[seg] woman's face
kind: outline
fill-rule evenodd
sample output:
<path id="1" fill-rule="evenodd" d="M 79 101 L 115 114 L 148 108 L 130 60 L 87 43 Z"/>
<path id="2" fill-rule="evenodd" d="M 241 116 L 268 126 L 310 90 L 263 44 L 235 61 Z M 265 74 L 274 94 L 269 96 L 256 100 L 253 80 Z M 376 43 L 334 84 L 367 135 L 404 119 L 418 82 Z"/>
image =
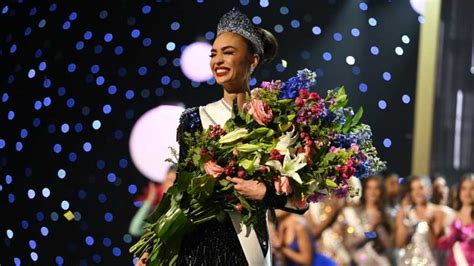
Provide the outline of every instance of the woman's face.
<path id="1" fill-rule="evenodd" d="M 471 180 L 464 180 L 466 181 L 462 182 L 460 189 L 460 196 L 459 194 L 460 200 L 462 205 L 466 205 L 469 206 L 474 204 L 474 182 Z"/>
<path id="2" fill-rule="evenodd" d="M 224 32 L 217 37 L 213 44 L 211 52 L 211 57 L 210 66 L 216 81 L 219 85 L 223 86 L 226 91 L 230 93 L 237 93 L 247 89 L 247 83 L 250 76 L 250 67 L 256 67 L 258 60 L 258 56 L 250 54 L 246 41 L 243 37 L 235 33 L 228 32 Z"/>
<path id="3" fill-rule="evenodd" d="M 380 181 L 376 179 L 372 179 L 368 181 L 367 182 L 365 189 L 365 198 L 367 203 L 374 204 L 380 199 L 381 191 L 380 187 L 381 185 Z"/>
<path id="4" fill-rule="evenodd" d="M 421 180 L 418 179 L 411 182 L 410 189 L 410 194 L 412 202 L 417 205 L 425 203 L 427 201 L 429 190 L 423 183 Z"/>

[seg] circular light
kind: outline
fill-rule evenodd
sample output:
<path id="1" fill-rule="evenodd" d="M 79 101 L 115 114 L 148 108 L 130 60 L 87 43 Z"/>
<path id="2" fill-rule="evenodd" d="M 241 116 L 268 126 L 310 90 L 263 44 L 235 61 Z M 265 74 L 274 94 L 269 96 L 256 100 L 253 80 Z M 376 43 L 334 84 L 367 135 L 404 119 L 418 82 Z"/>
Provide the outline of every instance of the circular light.
<path id="1" fill-rule="evenodd" d="M 378 107 L 383 110 L 386 109 L 387 105 L 386 101 L 382 100 L 381 99 L 378 103 Z"/>
<path id="2" fill-rule="evenodd" d="M 212 72 L 209 66 L 210 64 L 210 57 L 208 56 L 212 47 L 210 44 L 203 42 L 196 42 L 187 46 L 183 51 L 180 58 L 180 67 L 184 75 L 189 79 L 196 82 L 203 82 L 213 77 Z M 168 85 L 163 82 L 163 77 L 161 81 L 163 85 Z M 169 84 L 169 77 L 167 82 Z"/>
<path id="3" fill-rule="evenodd" d="M 383 141 L 383 143 L 384 147 L 388 148 L 391 147 L 392 143 L 392 142 L 389 138 L 385 138 Z"/>
<path id="4" fill-rule="evenodd" d="M 64 179 L 66 176 L 66 171 L 62 169 L 60 169 L 57 174 L 60 179 Z"/>
<path id="5" fill-rule="evenodd" d="M 406 104 L 409 104 L 411 100 L 410 96 L 405 94 L 405 95 L 402 96 L 402 102 Z"/>
<path id="6" fill-rule="evenodd" d="M 175 50 L 176 46 L 177 45 L 173 42 L 168 42 L 166 46 L 166 48 L 168 51 L 172 51 Z"/>
<path id="7" fill-rule="evenodd" d="M 414 11 L 420 15 L 424 15 L 426 7 L 426 0 L 410 0 L 410 4 Z"/>
<path id="8" fill-rule="evenodd" d="M 351 31 L 351 34 L 355 37 L 359 37 L 360 36 L 360 32 L 357 28 L 353 28 Z"/>
<path id="9" fill-rule="evenodd" d="M 407 35 L 403 35 L 402 38 L 402 42 L 406 44 L 410 43 L 410 39 Z"/>
<path id="10" fill-rule="evenodd" d="M 370 26 L 376 26 L 377 24 L 377 20 L 374 18 L 369 18 L 368 22 Z"/>
<path id="11" fill-rule="evenodd" d="M 395 49 L 395 53 L 400 56 L 403 55 L 404 51 L 403 48 L 399 47 L 396 47 Z"/>
<path id="12" fill-rule="evenodd" d="M 324 52 L 323 54 L 323 58 L 325 61 L 329 61 L 333 58 L 332 57 L 331 53 L 328 52 Z"/>
<path id="13" fill-rule="evenodd" d="M 346 57 L 346 63 L 349 65 L 354 65 L 355 63 L 355 58 L 353 56 L 350 56 Z"/>
<path id="14" fill-rule="evenodd" d="M 390 73 L 388 72 L 384 72 L 383 75 L 383 79 L 387 81 L 390 81 L 392 77 Z"/>
<path id="15" fill-rule="evenodd" d="M 259 16 L 255 16 L 252 18 L 252 22 L 257 25 L 261 24 L 262 20 Z"/>
<path id="16" fill-rule="evenodd" d="M 137 121 L 132 130 L 130 135 L 129 146 L 131 157 L 133 162 L 139 171 L 145 176 L 153 181 L 162 182 L 170 165 L 164 159 L 172 157 L 170 152 L 169 147 L 179 148 L 176 139 L 176 129 L 179 124 L 179 118 L 184 109 L 183 107 L 170 105 L 161 105 L 143 114 Z"/>
<path id="17" fill-rule="evenodd" d="M 68 210 L 70 206 L 68 201 L 65 200 L 61 202 L 61 208 L 64 210 Z"/>
<path id="18" fill-rule="evenodd" d="M 370 48 L 370 52 L 374 55 L 378 55 L 379 53 L 379 48 L 377 46 L 373 46 Z"/>

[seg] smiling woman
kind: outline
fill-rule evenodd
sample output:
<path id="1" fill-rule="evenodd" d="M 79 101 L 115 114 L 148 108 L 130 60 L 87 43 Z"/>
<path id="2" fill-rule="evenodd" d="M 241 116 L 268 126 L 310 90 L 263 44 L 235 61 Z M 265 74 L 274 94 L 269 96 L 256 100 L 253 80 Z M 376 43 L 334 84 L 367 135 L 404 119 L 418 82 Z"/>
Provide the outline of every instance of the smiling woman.
<path id="1" fill-rule="evenodd" d="M 221 18 L 217 28 L 217 36 L 212 46 L 210 66 L 215 80 L 223 89 L 223 99 L 205 106 L 190 108 L 182 113 L 178 129 L 179 155 L 180 160 L 186 157 L 188 148 L 185 144 L 184 137 L 185 133 L 193 134 L 214 125 L 223 126 L 232 115 L 232 106 L 235 99 L 241 108 L 249 89 L 249 81 L 252 74 L 259 66 L 272 60 L 276 55 L 278 48 L 278 44 L 274 36 L 269 32 L 261 28 L 254 27 L 248 18 L 237 10 L 233 9 Z M 182 265 L 271 265 L 271 254 L 266 220 L 267 210 L 271 208 L 283 208 L 288 211 L 303 212 L 307 209 L 298 209 L 287 202 L 287 195 L 277 195 L 273 186 L 239 177 L 229 177 L 228 180 L 234 183 L 234 189 L 247 199 L 257 202 L 258 207 L 256 224 L 248 234 L 242 233 L 242 226 L 239 219 L 232 215 L 225 217 L 224 221 L 220 222 L 214 219 L 199 225 L 193 232 L 184 236 L 181 246 L 180 253 L 176 263 Z M 144 253 L 138 265 L 145 265 L 148 253 Z"/>

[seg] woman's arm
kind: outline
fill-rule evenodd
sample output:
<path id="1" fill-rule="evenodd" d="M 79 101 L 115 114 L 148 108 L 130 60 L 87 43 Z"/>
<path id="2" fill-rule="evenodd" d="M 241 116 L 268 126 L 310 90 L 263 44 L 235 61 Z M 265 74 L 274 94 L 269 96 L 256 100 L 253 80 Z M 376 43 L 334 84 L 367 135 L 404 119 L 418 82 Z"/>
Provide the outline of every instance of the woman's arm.
<path id="1" fill-rule="evenodd" d="M 146 200 L 145 200 L 142 205 L 134 216 L 131 222 L 129 227 L 129 231 L 130 235 L 137 237 L 141 236 L 143 232 L 143 228 L 145 223 L 144 221 L 148 214 L 152 206 L 152 203 Z"/>
<path id="2" fill-rule="evenodd" d="M 313 251 L 311 241 L 308 235 L 308 233 L 305 229 L 300 223 L 295 226 L 298 247 L 299 251 L 293 250 L 287 246 L 283 246 L 280 250 L 288 259 L 292 261 L 301 265 L 311 265 L 312 261 Z"/>
<path id="3" fill-rule="evenodd" d="M 405 225 L 404 220 L 406 217 L 406 211 L 405 207 L 401 206 L 398 212 L 396 217 L 395 232 L 395 247 L 400 248 L 402 248 L 407 244 L 410 232 L 409 233 L 409 228 Z"/>
<path id="4" fill-rule="evenodd" d="M 436 242 L 436 247 L 443 250 L 447 250 L 451 248 L 458 239 L 460 234 L 460 229 L 462 225 L 460 220 L 456 220 L 451 224 L 451 229 L 449 235 L 441 236 Z"/>

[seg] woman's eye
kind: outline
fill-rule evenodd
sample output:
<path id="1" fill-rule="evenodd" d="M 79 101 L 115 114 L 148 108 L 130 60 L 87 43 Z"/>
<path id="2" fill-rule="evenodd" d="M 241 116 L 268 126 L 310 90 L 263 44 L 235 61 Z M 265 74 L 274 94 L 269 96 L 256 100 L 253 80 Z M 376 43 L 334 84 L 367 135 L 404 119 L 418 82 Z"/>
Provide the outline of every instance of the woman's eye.
<path id="1" fill-rule="evenodd" d="M 229 54 L 227 55 L 232 54 L 233 54 L 233 52 L 224 52 L 224 54 Z"/>
<path id="2" fill-rule="evenodd" d="M 215 56 L 215 54 L 212 54 L 208 56 L 211 57 L 211 58 Z"/>

